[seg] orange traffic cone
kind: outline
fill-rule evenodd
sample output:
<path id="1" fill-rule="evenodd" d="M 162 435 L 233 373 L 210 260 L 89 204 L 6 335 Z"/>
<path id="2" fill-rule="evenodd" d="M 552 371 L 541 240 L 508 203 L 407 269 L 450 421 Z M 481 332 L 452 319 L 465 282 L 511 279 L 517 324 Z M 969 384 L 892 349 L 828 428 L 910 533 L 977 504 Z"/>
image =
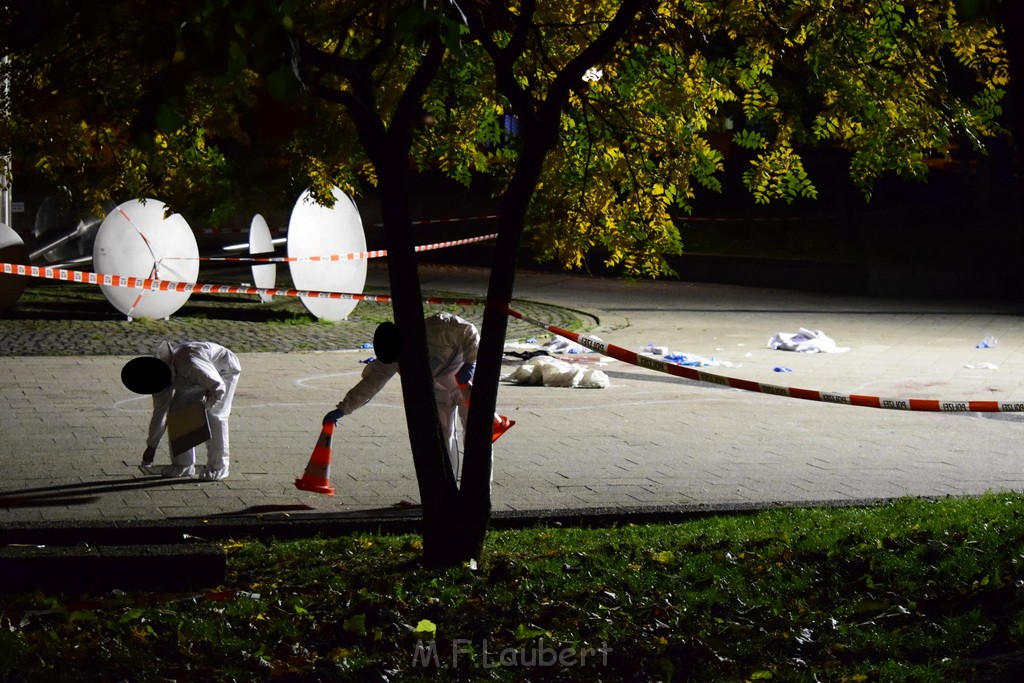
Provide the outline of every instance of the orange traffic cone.
<path id="1" fill-rule="evenodd" d="M 334 422 L 327 422 L 323 424 L 322 431 L 306 468 L 303 476 L 294 482 L 297 489 L 333 496 L 335 495 L 334 488 L 329 480 L 330 470 L 331 445 L 334 428 Z"/>
<path id="2" fill-rule="evenodd" d="M 492 433 L 492 444 L 505 433 L 509 429 L 517 423 L 506 416 L 497 416 L 493 422 Z"/>

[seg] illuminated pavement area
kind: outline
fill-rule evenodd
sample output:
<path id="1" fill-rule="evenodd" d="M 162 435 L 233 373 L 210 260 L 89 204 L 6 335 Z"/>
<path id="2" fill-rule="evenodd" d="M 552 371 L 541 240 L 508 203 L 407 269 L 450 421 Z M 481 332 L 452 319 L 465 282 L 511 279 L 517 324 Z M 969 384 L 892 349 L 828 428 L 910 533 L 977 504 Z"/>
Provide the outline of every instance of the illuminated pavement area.
<path id="1" fill-rule="evenodd" d="M 1024 490 L 1024 413 L 993 414 L 912 412 L 836 405 L 767 395 L 689 381 L 613 361 L 602 367 L 612 380 L 608 390 L 502 386 L 498 410 L 519 422 L 496 445 L 493 502 L 496 521 L 564 516 L 747 509 L 773 505 L 850 504 L 902 496 L 974 495 L 989 491 Z M 299 491 L 292 484 L 302 474 L 318 436 L 321 418 L 357 380 L 367 351 L 352 348 L 333 352 L 240 353 L 243 370 L 231 419 L 231 477 L 225 481 L 167 480 L 143 475 L 138 469 L 149 413 L 149 398 L 131 395 L 119 382 L 119 369 L 130 356 L 0 356 L 0 449 L 4 474 L 0 490 L 0 543 L 17 530 L 82 525 L 103 528 L 155 524 L 199 534 L 204 526 L 311 521 L 336 523 L 416 518 L 419 499 L 402 411 L 399 381 L 392 382 L 371 404 L 339 422 L 332 444 L 331 478 L 337 497 Z M 652 344 L 736 363 L 741 367 L 706 369 L 728 376 L 800 388 L 901 398 L 1024 401 L 1024 330 L 1015 304 L 885 300 L 743 287 L 666 282 L 627 283 L 559 274 L 519 273 L 516 297 L 574 308 L 598 319 L 593 334 L 629 350 Z M 769 336 L 803 327 L 821 330 L 851 351 L 841 354 L 801 354 L 767 349 Z M 428 267 L 424 275 L 424 292 L 485 293 L 486 272 L 467 268 Z M 370 284 L 386 285 L 385 273 L 371 270 Z M 999 340 L 995 348 L 975 348 L 989 334 Z M 169 460 L 166 444 L 160 445 L 158 464 Z M 992 370 L 966 368 L 979 362 L 998 366 Z M 601 362 L 593 355 L 568 358 L 589 363 Z M 507 358 L 509 372 L 520 361 Z"/>

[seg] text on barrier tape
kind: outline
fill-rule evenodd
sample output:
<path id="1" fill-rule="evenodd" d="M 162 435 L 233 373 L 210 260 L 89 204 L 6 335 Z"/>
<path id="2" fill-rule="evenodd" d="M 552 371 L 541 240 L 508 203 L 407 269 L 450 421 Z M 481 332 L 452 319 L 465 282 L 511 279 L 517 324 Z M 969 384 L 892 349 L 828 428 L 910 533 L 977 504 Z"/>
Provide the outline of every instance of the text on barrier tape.
<path id="1" fill-rule="evenodd" d="M 854 395 L 779 386 L 723 376 L 634 352 L 605 342 L 589 335 L 581 335 L 532 318 L 506 306 L 505 311 L 508 315 L 540 327 L 559 336 L 620 361 L 692 380 L 726 386 L 737 389 L 773 395 L 838 404 L 899 410 L 938 412 L 1024 412 L 1024 402 L 974 401 L 953 401 L 934 399 L 921 399 L 887 398 L 865 395 Z"/>

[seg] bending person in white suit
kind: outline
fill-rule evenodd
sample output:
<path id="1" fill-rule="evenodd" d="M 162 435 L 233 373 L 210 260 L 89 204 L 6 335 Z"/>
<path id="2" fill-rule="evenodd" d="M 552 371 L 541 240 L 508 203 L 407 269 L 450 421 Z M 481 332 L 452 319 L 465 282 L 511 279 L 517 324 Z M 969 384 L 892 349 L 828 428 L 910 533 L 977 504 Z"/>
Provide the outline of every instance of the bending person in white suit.
<path id="1" fill-rule="evenodd" d="M 457 479 L 459 471 L 460 449 L 458 423 L 465 430 L 472 380 L 475 369 L 480 336 L 476 326 L 458 316 L 450 313 L 439 313 L 425 319 L 426 337 L 431 372 L 433 377 L 436 408 L 446 441 L 453 472 Z M 363 370 L 361 379 L 324 418 L 324 423 L 335 422 L 343 416 L 350 414 L 370 401 L 399 370 L 398 356 L 399 346 L 397 327 L 390 323 L 382 323 L 374 337 L 375 359 Z M 493 441 L 516 423 L 507 417 L 494 415 Z"/>
<path id="2" fill-rule="evenodd" d="M 158 347 L 154 356 L 133 359 L 122 369 L 122 381 L 133 392 L 153 395 L 153 409 L 142 464 L 145 469 L 152 465 L 159 442 L 167 428 L 168 416 L 189 404 L 203 403 L 211 436 L 206 443 L 207 463 L 198 474 L 202 480 L 222 480 L 228 477 L 230 467 L 229 426 L 228 421 L 241 369 L 236 355 L 224 346 L 208 341 L 189 341 L 176 344 L 163 340 Z M 163 477 L 190 477 L 196 475 L 195 448 L 191 447 L 172 454 L 172 464 L 159 470 Z"/>

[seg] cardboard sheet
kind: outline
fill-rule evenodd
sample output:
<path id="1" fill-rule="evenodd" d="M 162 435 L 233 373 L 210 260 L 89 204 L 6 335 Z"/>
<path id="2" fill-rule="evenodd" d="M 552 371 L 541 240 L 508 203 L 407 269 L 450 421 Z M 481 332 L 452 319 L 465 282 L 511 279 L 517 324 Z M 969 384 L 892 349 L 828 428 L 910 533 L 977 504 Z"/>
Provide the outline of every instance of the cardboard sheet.
<path id="1" fill-rule="evenodd" d="M 172 407 L 168 415 L 167 429 L 172 453 L 177 454 L 204 443 L 212 437 L 206 411 L 204 404 L 200 401 L 191 401 L 182 405 Z"/>

